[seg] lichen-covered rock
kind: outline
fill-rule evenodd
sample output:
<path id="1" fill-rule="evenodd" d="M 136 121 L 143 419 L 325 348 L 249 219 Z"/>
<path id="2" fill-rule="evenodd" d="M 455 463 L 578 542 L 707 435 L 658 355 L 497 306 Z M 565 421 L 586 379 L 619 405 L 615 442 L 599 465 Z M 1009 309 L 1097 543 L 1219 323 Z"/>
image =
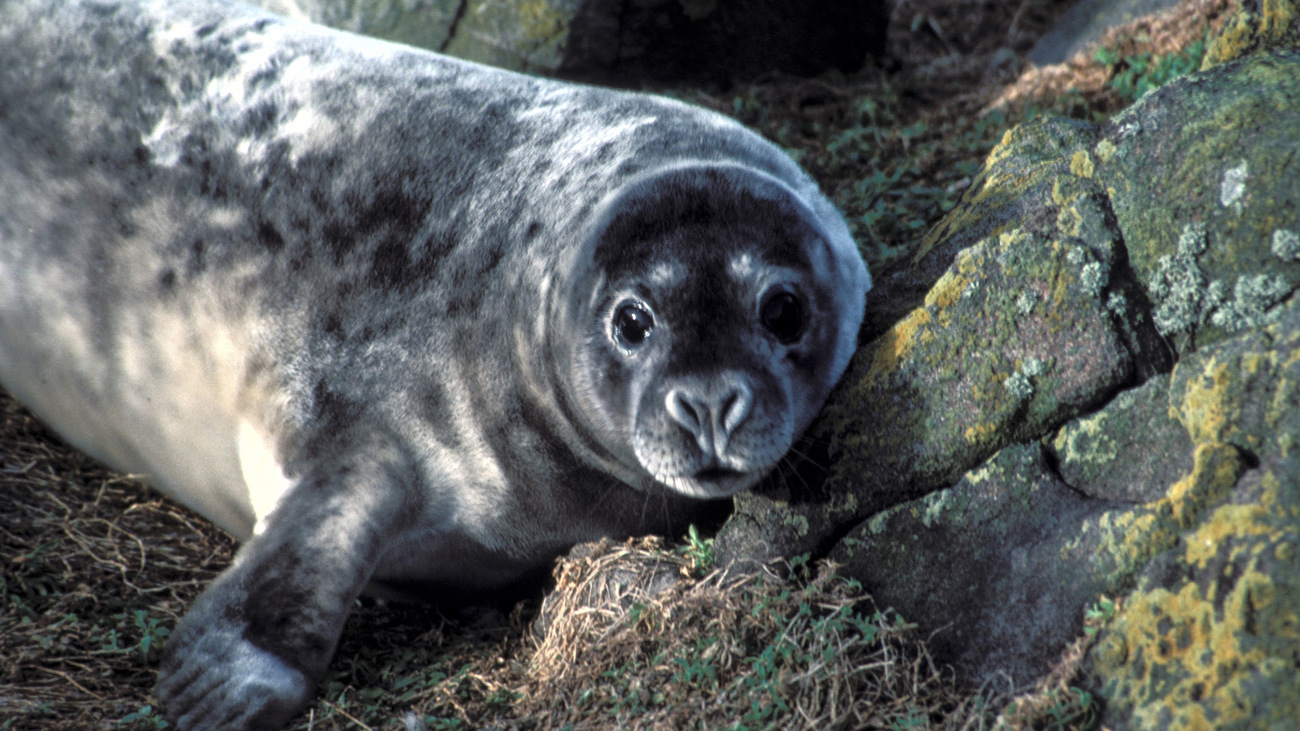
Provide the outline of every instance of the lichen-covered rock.
<path id="1" fill-rule="evenodd" d="M 1120 255 L 1120 234 L 1106 208 L 1104 192 L 1090 179 L 1072 172 L 1071 150 L 1092 144 L 1096 132 L 1076 122 L 1051 120 L 1010 130 L 972 186 L 972 193 L 931 233 L 918 263 L 882 273 L 868 298 L 865 333 L 878 335 L 860 349 L 820 421 L 809 431 L 813 442 L 829 446 L 829 469 L 815 499 L 784 504 L 775 496 L 738 500 L 736 514 L 719 536 L 719 560 L 761 560 L 777 555 L 822 549 L 842 525 L 954 482 L 1003 447 L 1042 434 L 1104 401 L 1139 370 L 1159 370 L 1165 349 L 1143 308 L 1116 305 L 1142 293 Z M 893 325 L 881 325 L 881 310 L 895 312 Z M 914 306 L 900 313 L 900 301 Z"/>
<path id="2" fill-rule="evenodd" d="M 1090 657 L 1090 682 L 1106 701 L 1106 720 L 1115 728 L 1246 729 L 1290 727 L 1300 715 L 1300 686 L 1296 675 L 1300 662 L 1300 462 L 1296 448 L 1300 430 L 1300 305 L 1293 298 L 1274 324 L 1215 345 L 1180 362 L 1172 377 L 1171 405 L 1197 444 L 1197 454 L 1213 451 L 1241 455 L 1240 466 L 1209 481 L 1194 516 L 1184 517 L 1185 527 L 1146 566 L 1118 616 L 1103 631 Z"/>
<path id="3" fill-rule="evenodd" d="M 1164 378 L 1154 378 L 1137 388 L 1121 392 L 1103 410 L 1070 422 L 1045 443 L 1055 471 L 1066 484 L 1092 498 L 1131 502 L 1148 502 L 1159 498 L 1167 487 L 1193 468 L 1193 444 L 1182 424 L 1169 414 L 1168 384 Z"/>
<path id="4" fill-rule="evenodd" d="M 932 649 L 957 663 L 963 673 L 977 681 L 1005 675 L 1022 684 L 1045 672 L 1061 648 L 1078 634 L 1086 604 L 1111 589 L 1103 573 L 1092 570 L 1092 558 L 1100 548 L 1100 538 L 1080 531 L 1087 522 L 1101 519 L 1116 504 L 1087 499 L 1063 483 L 1048 465 L 1038 443 L 1006 448 L 986 464 L 966 474 L 955 486 L 877 514 L 840 542 L 829 557 L 842 565 L 842 572 L 861 581 L 878 606 L 888 606 L 932 632 Z"/>
<path id="5" fill-rule="evenodd" d="M 1300 46 L 1300 9 L 1295 0 L 1241 0 L 1242 10 L 1231 17 L 1207 48 L 1202 64 L 1203 70 L 1223 62 L 1270 50 L 1294 48 Z"/>
<path id="6" fill-rule="evenodd" d="M 1119 598 L 1116 616 L 1099 628 L 1082 682 L 1101 699 L 1108 728 L 1283 728 L 1300 716 L 1300 546 L 1300 185 L 1300 52 L 1284 51 L 1226 62 L 1153 92 L 1104 126 L 1045 120 L 1009 131 L 964 200 L 932 233 L 916 262 L 880 276 L 871 303 L 890 315 L 868 315 L 867 336 L 832 406 L 810 433 L 828 448 L 825 484 L 796 497 L 792 491 L 747 497 L 719 536 L 720 558 L 796 550 L 826 550 L 870 590 L 879 606 L 892 606 L 934 635 L 935 646 L 970 679 L 1028 681 L 1047 670 L 1068 642 L 1082 633 L 1086 608 L 1102 596 Z"/>
<path id="7" fill-rule="evenodd" d="M 1130 261 L 1151 302 L 1157 327 L 1181 352 L 1272 321 L 1281 302 L 1300 285 L 1300 256 L 1296 255 L 1300 232 L 1295 213 L 1300 206 L 1300 187 L 1294 184 L 1300 145 L 1300 117 L 1295 113 L 1300 84 L 1296 52 L 1251 57 L 1177 80 L 1157 90 L 1112 120 L 1092 149 L 1077 152 L 1107 189 Z"/>
<path id="8" fill-rule="evenodd" d="M 848 375 L 850 385 L 828 412 L 824 423 L 838 449 L 828 490 L 855 494 L 864 507 L 883 498 L 906 498 L 952 481 L 1006 444 L 1032 438 L 1099 402 L 1130 376 L 1129 356 L 1107 305 L 1113 250 L 1106 239 L 1087 241 L 1053 232 L 1047 234 L 1016 228 L 983 240 L 961 252 L 918 307 L 877 340 L 863 348 Z"/>
<path id="9" fill-rule="evenodd" d="M 744 3 L 719 3 L 715 0 L 422 0 L 253 0 L 268 10 L 354 32 L 401 42 L 508 69 L 610 82 L 697 79 L 724 81 L 771 71 L 814 73 L 830 68 L 853 70 L 883 47 L 886 10 L 881 0 L 762 0 Z"/>

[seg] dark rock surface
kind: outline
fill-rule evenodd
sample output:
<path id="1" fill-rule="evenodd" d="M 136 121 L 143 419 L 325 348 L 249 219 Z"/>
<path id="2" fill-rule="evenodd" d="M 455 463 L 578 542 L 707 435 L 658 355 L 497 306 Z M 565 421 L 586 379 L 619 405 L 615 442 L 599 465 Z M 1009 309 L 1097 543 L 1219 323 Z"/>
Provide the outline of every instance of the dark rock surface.
<path id="1" fill-rule="evenodd" d="M 1083 681 L 1103 702 L 1105 726 L 1123 728 L 1280 728 L 1300 716 L 1300 570 L 1300 476 L 1295 455 L 1300 432 L 1300 162 L 1300 52 L 1284 48 L 1220 63 L 1154 91 L 1104 125 L 1046 119 L 1009 131 L 960 205 L 933 230 L 918 258 L 877 276 L 860 349 L 843 384 L 811 436 L 827 448 L 824 485 L 744 497 L 716 541 L 723 561 L 825 551 L 868 588 L 879 606 L 893 606 L 932 635 L 936 648 L 971 680 L 1028 682 L 1046 672 L 1068 643 L 1082 634 L 1086 608 L 1118 597 L 1116 615 L 1098 629 Z"/>
<path id="2" fill-rule="evenodd" d="M 607 83 L 686 80 L 723 83 L 774 71 L 811 75 L 832 68 L 848 71 L 860 68 L 870 55 L 882 53 L 887 16 L 882 0 L 758 0 L 743 3 L 720 0 L 432 0 L 414 3 L 395 0 L 254 0 L 258 4 L 275 12 L 509 69 Z"/>

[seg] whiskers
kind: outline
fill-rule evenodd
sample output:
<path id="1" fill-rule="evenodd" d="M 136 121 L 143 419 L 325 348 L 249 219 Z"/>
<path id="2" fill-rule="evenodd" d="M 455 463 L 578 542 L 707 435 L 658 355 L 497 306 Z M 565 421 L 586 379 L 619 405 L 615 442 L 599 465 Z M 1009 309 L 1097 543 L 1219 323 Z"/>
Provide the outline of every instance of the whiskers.
<path id="1" fill-rule="evenodd" d="M 754 489 L 759 492 L 782 491 L 796 500 L 816 499 L 824 497 L 823 487 L 830 473 L 828 451 L 828 444 L 825 439 L 818 439 L 804 435 L 780 458 L 776 468 Z"/>

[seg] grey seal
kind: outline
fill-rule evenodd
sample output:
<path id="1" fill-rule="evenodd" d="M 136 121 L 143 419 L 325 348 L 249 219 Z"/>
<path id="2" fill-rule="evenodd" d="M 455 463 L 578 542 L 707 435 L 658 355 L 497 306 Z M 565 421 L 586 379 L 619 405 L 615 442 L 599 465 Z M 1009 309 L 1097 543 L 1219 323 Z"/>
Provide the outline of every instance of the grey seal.
<path id="1" fill-rule="evenodd" d="M 334 650 L 350 606 L 358 594 L 429 597 L 507 584 L 579 541 L 663 530 L 709 499 L 749 488 L 775 465 L 815 415 L 852 355 L 870 278 L 839 214 L 782 151 L 721 116 L 666 99 L 530 78 L 280 18 L 216 0 L 37 1 L 0 5 L 0 383 L 75 445 L 118 469 L 138 473 L 244 542 L 233 564 L 196 600 L 167 643 L 157 691 L 169 717 L 182 729 L 278 728 L 307 703 Z"/>

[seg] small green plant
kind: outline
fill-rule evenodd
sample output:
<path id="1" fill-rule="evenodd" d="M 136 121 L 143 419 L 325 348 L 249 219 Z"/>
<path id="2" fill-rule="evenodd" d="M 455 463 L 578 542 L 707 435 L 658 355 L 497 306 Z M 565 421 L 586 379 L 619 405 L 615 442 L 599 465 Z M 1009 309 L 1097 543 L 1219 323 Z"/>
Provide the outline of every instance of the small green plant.
<path id="1" fill-rule="evenodd" d="M 134 610 L 133 621 L 140 638 L 135 644 L 129 644 L 123 640 L 130 633 L 122 631 L 118 628 L 110 628 L 106 634 L 106 638 L 101 647 L 102 652 L 117 654 L 134 654 L 140 664 L 147 665 L 157 660 L 165 639 L 170 633 L 170 628 L 161 625 L 163 620 L 148 618 L 146 610 Z M 124 613 L 112 617 L 120 623 L 125 624 L 128 615 Z"/>
<path id="2" fill-rule="evenodd" d="M 161 625 L 162 620 L 147 617 L 147 612 L 143 610 L 135 610 L 135 623 L 142 636 L 135 649 L 142 664 L 147 664 L 159 654 L 164 643 L 170 632 L 170 628 Z"/>
<path id="3" fill-rule="evenodd" d="M 899 716 L 891 720 L 890 725 L 890 730 L 903 731 L 913 729 L 928 728 L 930 724 L 930 720 L 928 716 L 924 711 L 913 708 L 909 708 L 905 715 Z"/>
<path id="4" fill-rule="evenodd" d="M 717 638 L 703 636 L 695 639 L 693 646 L 688 646 L 683 656 L 672 658 L 676 669 L 671 677 L 670 682 L 687 684 L 703 688 L 716 688 L 718 684 L 718 673 L 716 667 L 709 658 L 713 654 L 710 649 L 718 642 Z"/>
<path id="5" fill-rule="evenodd" d="M 1117 606 L 1115 601 L 1103 596 L 1097 602 L 1085 608 L 1085 622 L 1084 633 L 1089 638 L 1094 638 L 1103 626 L 1113 619 L 1116 613 Z"/>
<path id="6" fill-rule="evenodd" d="M 692 524 L 688 526 L 684 544 L 677 549 L 678 554 L 688 559 L 691 563 L 690 572 L 696 576 L 701 576 L 712 569 L 715 561 L 714 550 L 714 538 L 701 538 L 696 526 Z"/>
<path id="7" fill-rule="evenodd" d="M 1092 695 L 1087 691 L 1070 685 L 1062 695 L 1061 700 L 1047 710 L 1049 718 L 1046 728 L 1051 731 L 1086 728 L 1091 728 L 1097 722 L 1097 705 Z"/>
<path id="8" fill-rule="evenodd" d="M 1135 101 L 1149 91 L 1164 85 L 1173 79 L 1199 68 L 1206 49 L 1206 40 L 1200 40 L 1180 52 L 1161 55 L 1142 53 L 1122 57 L 1116 50 L 1103 47 L 1097 50 L 1094 59 L 1109 68 L 1112 75 L 1109 86 L 1127 102 Z"/>
<path id="9" fill-rule="evenodd" d="M 160 716 L 151 705 L 144 705 L 134 712 L 120 719 L 116 724 L 120 727 L 127 727 L 135 729 L 165 729 L 169 727 L 169 723 Z"/>

